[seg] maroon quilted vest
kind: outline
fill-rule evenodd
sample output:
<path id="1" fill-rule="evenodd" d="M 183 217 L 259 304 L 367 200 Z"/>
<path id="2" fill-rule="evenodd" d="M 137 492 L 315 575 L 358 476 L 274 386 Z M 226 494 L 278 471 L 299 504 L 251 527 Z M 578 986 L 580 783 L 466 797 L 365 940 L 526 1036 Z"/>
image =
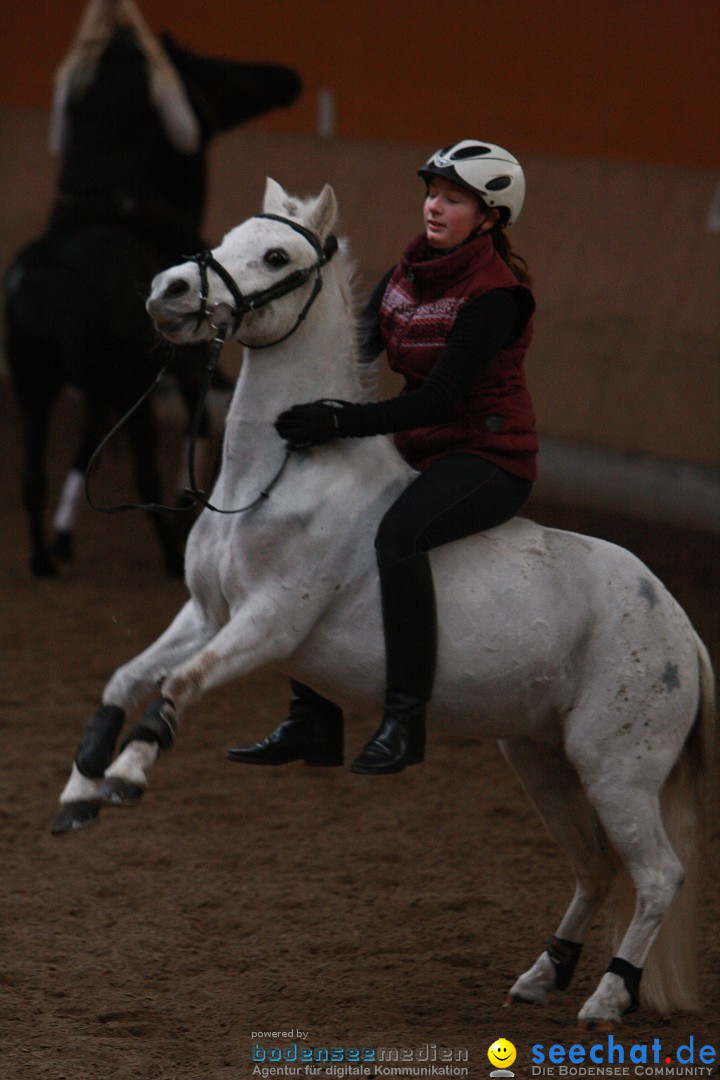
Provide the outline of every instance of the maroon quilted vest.
<path id="1" fill-rule="evenodd" d="M 381 307 L 381 330 L 390 366 L 406 379 L 405 393 L 415 388 L 426 379 L 442 349 L 464 303 L 498 287 L 526 290 L 495 250 L 490 238 L 483 235 L 444 256 L 425 260 L 426 242 L 422 235 L 410 243 L 386 288 Z M 532 480 L 536 475 L 536 456 L 538 448 L 532 402 L 525 385 L 524 358 L 532 336 L 532 317 L 518 340 L 496 354 L 464 400 L 457 404 L 452 416 L 442 425 L 400 432 L 395 435 L 396 446 L 411 465 L 421 470 L 437 459 L 457 452 L 481 455 L 511 473 Z"/>

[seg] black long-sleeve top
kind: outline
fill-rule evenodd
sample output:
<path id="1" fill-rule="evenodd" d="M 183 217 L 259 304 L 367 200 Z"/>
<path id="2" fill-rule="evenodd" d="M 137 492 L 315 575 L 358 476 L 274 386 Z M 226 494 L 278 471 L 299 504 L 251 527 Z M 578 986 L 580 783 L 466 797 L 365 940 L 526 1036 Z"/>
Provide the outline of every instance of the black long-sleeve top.
<path id="1" fill-rule="evenodd" d="M 482 375 L 496 354 L 519 337 L 528 321 L 532 310 L 523 303 L 522 290 L 498 288 L 466 302 L 460 310 L 446 344 L 426 380 L 421 385 L 394 398 L 376 402 L 347 405 L 336 414 L 340 436 L 367 436 L 432 426 L 443 423 L 450 417 L 455 406 L 468 395 L 472 386 Z M 380 327 L 380 307 L 394 267 L 377 285 L 359 319 L 359 340 L 362 358 L 367 362 L 374 360 L 384 348 Z"/>

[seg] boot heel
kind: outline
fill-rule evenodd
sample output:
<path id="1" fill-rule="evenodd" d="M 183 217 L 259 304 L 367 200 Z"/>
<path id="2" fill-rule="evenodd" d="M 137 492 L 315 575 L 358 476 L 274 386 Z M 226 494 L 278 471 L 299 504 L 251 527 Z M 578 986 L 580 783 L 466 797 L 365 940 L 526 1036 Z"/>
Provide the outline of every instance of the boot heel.
<path id="1" fill-rule="evenodd" d="M 367 774 L 393 774 L 401 771 L 407 766 L 424 761 L 425 743 L 425 703 L 416 699 L 395 693 L 387 695 L 384 719 L 377 733 L 356 758 L 351 767 L 351 772 Z"/>

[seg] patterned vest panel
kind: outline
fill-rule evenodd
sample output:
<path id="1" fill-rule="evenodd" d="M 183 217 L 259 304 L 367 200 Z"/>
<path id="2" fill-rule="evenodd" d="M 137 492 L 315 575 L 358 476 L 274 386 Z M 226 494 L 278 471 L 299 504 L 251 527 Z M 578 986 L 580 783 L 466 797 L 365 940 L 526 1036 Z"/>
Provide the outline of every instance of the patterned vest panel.
<path id="1" fill-rule="evenodd" d="M 528 286 L 521 284 L 484 235 L 444 256 L 424 260 L 425 238 L 421 235 L 408 246 L 386 289 L 381 306 L 381 330 L 390 366 L 405 378 L 405 393 L 415 388 L 426 379 L 439 356 L 464 304 L 498 287 L 520 290 L 531 314 L 535 304 Z M 529 479 L 535 479 L 538 446 L 532 402 L 524 381 L 524 358 L 532 336 L 532 313 L 520 337 L 495 355 L 465 399 L 457 404 L 451 417 L 441 425 L 396 433 L 396 446 L 413 467 L 421 470 L 439 458 L 454 453 L 469 453 L 483 456 L 511 473 Z"/>

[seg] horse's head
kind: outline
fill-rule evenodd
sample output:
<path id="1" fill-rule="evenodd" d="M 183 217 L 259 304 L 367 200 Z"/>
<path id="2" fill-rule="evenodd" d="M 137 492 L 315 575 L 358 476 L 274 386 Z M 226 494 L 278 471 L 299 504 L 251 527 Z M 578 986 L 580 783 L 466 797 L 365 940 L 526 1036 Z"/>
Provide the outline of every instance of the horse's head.
<path id="1" fill-rule="evenodd" d="M 304 200 L 290 196 L 272 178 L 267 181 L 262 213 L 231 230 L 214 251 L 201 253 L 192 260 L 156 275 L 146 307 L 158 330 L 176 344 L 211 338 L 224 322 L 239 340 L 251 347 L 263 347 L 288 337 L 309 311 L 322 283 L 322 268 L 338 248 L 332 231 L 337 217 L 337 205 L 333 189 L 327 184 L 317 198 Z"/>

